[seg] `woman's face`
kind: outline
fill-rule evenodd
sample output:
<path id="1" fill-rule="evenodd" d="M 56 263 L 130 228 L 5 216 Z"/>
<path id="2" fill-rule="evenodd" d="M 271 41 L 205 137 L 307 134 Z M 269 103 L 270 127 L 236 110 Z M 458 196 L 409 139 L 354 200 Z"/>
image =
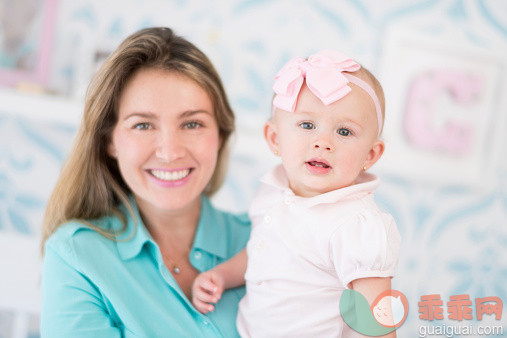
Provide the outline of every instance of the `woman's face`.
<path id="1" fill-rule="evenodd" d="M 112 140 L 108 150 L 109 154 L 117 159 L 121 174 L 133 193 L 140 209 L 176 212 L 198 205 L 200 195 L 212 177 L 216 164 L 220 141 L 218 126 L 215 120 L 212 103 L 206 91 L 195 82 L 187 77 L 178 73 L 157 69 L 143 69 L 135 73 L 125 87 L 119 101 L 118 121 L 113 131 Z"/>

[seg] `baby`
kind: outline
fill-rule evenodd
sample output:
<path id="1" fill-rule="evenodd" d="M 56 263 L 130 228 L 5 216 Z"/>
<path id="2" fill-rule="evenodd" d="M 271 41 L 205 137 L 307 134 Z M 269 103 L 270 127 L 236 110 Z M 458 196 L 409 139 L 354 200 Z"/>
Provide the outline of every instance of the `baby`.
<path id="1" fill-rule="evenodd" d="M 265 125 L 264 136 L 272 152 L 281 158 L 282 163 L 263 177 L 249 212 L 252 222 L 252 233 L 246 249 L 228 261 L 198 276 L 193 285 L 193 303 L 203 313 L 212 311 L 224 288 L 237 287 L 246 282 L 246 295 L 240 302 L 237 323 L 239 333 L 245 337 L 314 336 L 350 336 L 353 331 L 343 322 L 339 307 L 340 296 L 346 287 L 361 293 L 371 304 L 378 295 L 391 287 L 390 278 L 394 276 L 400 244 L 400 236 L 392 216 L 380 211 L 375 203 L 373 194 L 379 184 L 379 179 L 366 171 L 377 162 L 384 150 L 384 144 L 380 137 L 382 131 L 384 98 L 382 88 L 372 74 L 344 54 L 330 50 L 324 50 L 306 59 L 298 58 L 290 60 L 276 75 L 273 87 L 275 94 L 272 117 Z"/>

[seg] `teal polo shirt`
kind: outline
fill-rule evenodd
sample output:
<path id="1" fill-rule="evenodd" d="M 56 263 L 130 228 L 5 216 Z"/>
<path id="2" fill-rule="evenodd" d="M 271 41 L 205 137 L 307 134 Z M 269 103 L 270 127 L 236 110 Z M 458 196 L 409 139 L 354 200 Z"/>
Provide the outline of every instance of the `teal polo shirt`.
<path id="1" fill-rule="evenodd" d="M 244 295 L 244 287 L 226 290 L 214 311 L 205 315 L 197 311 L 186 297 L 164 264 L 159 247 L 152 238 L 142 222 L 133 198 L 131 198 L 135 211 L 135 221 L 123 207 L 127 220 L 127 232 L 116 241 L 108 239 L 80 222 L 72 221 L 60 227 L 46 242 L 42 278 L 42 296 L 41 333 L 42 337 L 194 337 L 238 337 L 235 323 L 239 301 Z M 199 271 L 205 271 L 230 258 L 246 246 L 250 232 L 250 221 L 246 215 L 235 215 L 215 209 L 207 198 L 202 196 L 201 214 L 194 241 L 189 257 L 191 264 Z M 106 229 L 120 229 L 123 223 L 115 216 L 108 216 L 89 222 Z"/>

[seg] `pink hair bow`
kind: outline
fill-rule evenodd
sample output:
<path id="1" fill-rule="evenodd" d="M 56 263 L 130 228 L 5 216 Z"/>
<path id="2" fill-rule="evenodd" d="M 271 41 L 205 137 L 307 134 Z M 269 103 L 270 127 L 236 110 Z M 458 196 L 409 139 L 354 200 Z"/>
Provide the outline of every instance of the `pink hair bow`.
<path id="1" fill-rule="evenodd" d="M 371 86 L 361 79 L 353 75 L 344 72 L 354 72 L 362 68 L 359 64 L 344 54 L 333 50 L 324 50 L 311 56 L 306 60 L 302 58 L 295 58 L 286 63 L 282 69 L 276 74 L 273 89 L 276 95 L 273 101 L 273 106 L 287 111 L 294 112 L 296 107 L 297 99 L 305 78 L 307 86 L 312 92 L 316 96 L 326 105 L 334 102 L 342 98 L 353 90 L 348 85 L 349 81 L 354 84 L 366 92 L 372 99 L 376 110 L 378 126 L 378 136 L 382 133 L 383 117 L 381 107 L 377 95 Z"/>
<path id="2" fill-rule="evenodd" d="M 349 93 L 352 89 L 348 86 L 349 80 L 341 72 L 353 72 L 360 69 L 360 65 L 344 54 L 333 50 L 324 50 L 311 56 L 306 60 L 302 58 L 293 58 L 276 74 L 273 89 L 276 94 L 273 105 L 281 109 L 288 111 L 295 111 L 297 98 L 305 78 L 308 88 L 326 105 L 327 105 L 340 99 Z"/>

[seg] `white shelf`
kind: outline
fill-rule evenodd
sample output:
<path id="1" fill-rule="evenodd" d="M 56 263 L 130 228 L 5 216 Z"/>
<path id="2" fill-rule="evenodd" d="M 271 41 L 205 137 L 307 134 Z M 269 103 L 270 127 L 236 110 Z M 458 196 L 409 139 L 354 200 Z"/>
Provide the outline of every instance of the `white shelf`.
<path id="1" fill-rule="evenodd" d="M 80 123 L 82 112 L 84 108 L 84 103 L 80 101 L 52 95 L 28 93 L 6 88 L 0 88 L 0 113 L 25 117 L 32 119 L 55 122 L 59 122 L 76 126 Z"/>

